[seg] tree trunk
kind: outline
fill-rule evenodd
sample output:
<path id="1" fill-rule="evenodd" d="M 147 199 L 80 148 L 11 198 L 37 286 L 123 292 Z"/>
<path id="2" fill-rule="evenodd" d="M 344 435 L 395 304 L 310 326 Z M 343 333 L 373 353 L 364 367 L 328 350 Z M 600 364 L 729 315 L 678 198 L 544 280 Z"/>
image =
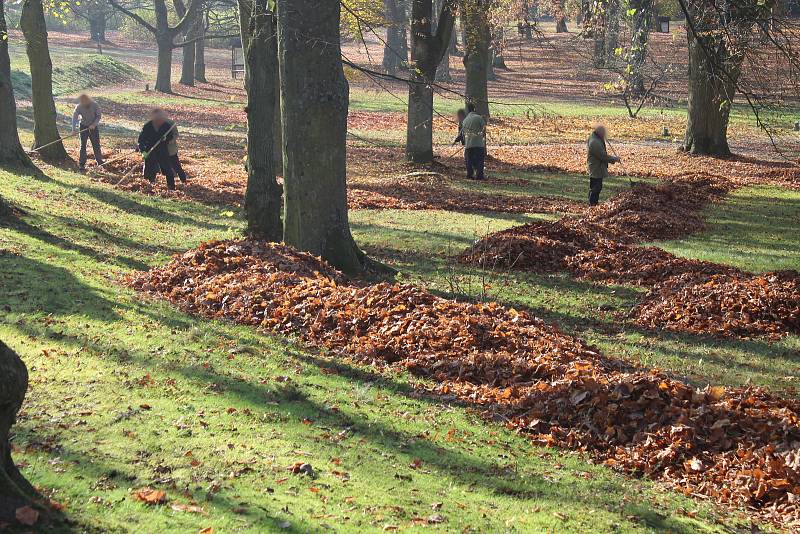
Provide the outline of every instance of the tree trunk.
<path id="1" fill-rule="evenodd" d="M 251 30 L 251 21 L 253 9 L 253 2 L 250 0 L 238 0 L 237 4 L 239 19 L 239 23 L 240 37 L 243 53 L 246 54 L 248 50 Z M 244 68 L 244 85 L 246 91 L 249 87 L 249 66 L 245 55 Z"/>
<path id="2" fill-rule="evenodd" d="M 384 14 L 387 25 L 387 34 L 384 46 L 384 52 L 382 64 L 384 71 L 390 74 L 395 74 L 400 70 L 405 67 L 408 61 L 408 51 L 404 36 L 405 16 L 404 9 L 399 0 L 384 0 Z"/>
<path id="3" fill-rule="evenodd" d="M 252 13 L 249 19 L 248 44 L 246 51 L 246 61 L 249 74 L 248 97 L 248 177 L 245 201 L 249 233 L 277 242 L 282 240 L 281 204 L 282 188 L 277 182 L 273 159 L 275 141 L 273 134 L 276 114 L 281 112 L 277 106 L 276 81 L 278 77 L 276 22 L 268 7 L 269 0 L 255 0 L 252 5 Z"/>
<path id="4" fill-rule="evenodd" d="M 91 40 L 97 43 L 106 43 L 107 11 L 107 4 L 105 0 L 89 0 L 87 7 L 87 13 L 90 25 L 90 36 Z"/>
<path id="5" fill-rule="evenodd" d="M 630 0 L 630 9 L 635 10 L 632 16 L 631 46 L 629 54 L 628 82 L 632 94 L 636 97 L 641 97 L 645 94 L 644 71 L 649 45 L 649 37 L 653 8 L 653 0 Z"/>
<path id="6" fill-rule="evenodd" d="M 195 79 L 200 82 L 207 83 L 206 75 L 205 56 L 205 43 L 204 38 L 206 30 L 205 19 L 205 11 L 201 11 L 198 17 L 198 25 L 197 34 L 200 38 L 195 42 Z"/>
<path id="7" fill-rule="evenodd" d="M 407 159 L 417 163 L 426 163 L 433 160 L 432 132 L 433 112 L 433 85 L 438 66 L 447 50 L 454 23 L 454 4 L 449 0 L 445 1 L 439 17 L 436 32 L 432 34 L 433 8 L 432 0 L 412 0 L 411 33 L 411 82 L 409 86 L 408 116 L 406 150 Z"/>
<path id="8" fill-rule="evenodd" d="M 720 55 L 713 61 L 718 65 L 723 64 L 724 44 L 715 41 L 713 37 L 696 37 L 690 29 L 688 31 L 689 59 L 688 122 L 683 149 L 694 154 L 719 155 L 727 155 L 731 154 L 727 139 L 727 129 L 730 110 L 735 92 L 735 81 L 740 69 L 728 67 L 728 73 L 734 79 L 724 81 L 715 71 L 714 67 L 698 39 L 705 39 L 706 49 Z"/>
<path id="9" fill-rule="evenodd" d="M 450 42 L 436 71 L 435 80 L 441 82 L 447 82 L 452 81 L 452 77 L 450 73 L 450 54 L 452 43 L 452 36 Z M 443 0 L 435 0 L 435 13 L 440 13 L 443 5 Z M 438 18 L 436 18 L 434 26 L 434 32 L 438 25 Z M 455 35 L 455 32 L 451 32 L 451 35 Z"/>
<path id="10" fill-rule="evenodd" d="M 16 106 L 11 79 L 10 59 L 8 49 L 9 42 L 4 12 L 4 0 L 0 0 L 0 36 L 6 36 L 6 38 L 0 38 L 0 164 L 29 167 L 33 168 L 33 164 L 21 145 L 18 135 L 16 113 Z"/>
<path id="11" fill-rule="evenodd" d="M 606 55 L 605 62 L 605 66 L 609 67 L 615 65 L 617 58 L 617 51 L 619 47 L 620 15 L 620 0 L 608 0 L 606 10 L 605 40 L 604 49 Z"/>
<path id="12" fill-rule="evenodd" d="M 462 15 L 465 26 L 464 62 L 466 77 L 466 101 L 475 104 L 477 112 L 485 117 L 489 118 L 488 91 L 487 82 L 493 59 L 490 53 L 491 35 L 488 18 L 488 13 L 481 0 L 466 0 L 463 5 Z"/>
<path id="13" fill-rule="evenodd" d="M 553 0 L 552 6 L 553 10 L 553 13 L 556 25 L 555 29 L 556 33 L 564 33 L 568 32 L 566 20 L 565 5 L 565 0 Z"/>
<path id="14" fill-rule="evenodd" d="M 284 154 L 285 211 L 284 241 L 295 248 L 319 255 L 336 267 L 349 274 L 363 273 L 366 259 L 352 238 L 348 217 L 346 171 L 346 142 L 349 89 L 341 64 L 340 22 L 340 0 L 278 0 L 278 26 Z M 309 41 L 325 43 L 325 46 L 309 46 Z"/>
<path id="15" fill-rule="evenodd" d="M 410 77 L 407 128 L 407 137 L 406 152 L 408 159 L 416 163 L 425 163 L 433 160 L 432 130 L 432 114 L 434 95 L 432 86 L 426 82 L 425 78 L 414 70 Z"/>
<path id="16" fill-rule="evenodd" d="M 171 73 L 172 61 L 173 41 L 171 35 L 167 34 L 157 35 L 157 45 L 158 49 L 157 58 L 157 74 L 155 86 L 155 90 L 164 93 L 171 93 Z"/>
<path id="17" fill-rule="evenodd" d="M 179 83 L 188 86 L 195 86 L 195 62 L 196 48 L 195 43 L 182 46 L 182 60 L 181 77 Z M 197 20 L 200 16 L 196 11 L 194 15 L 190 15 L 190 19 L 186 30 L 183 34 L 184 41 L 188 42 L 198 37 L 197 30 Z M 178 15 L 182 17 L 186 14 L 184 9 L 182 14 L 179 10 Z"/>
<path id="18" fill-rule="evenodd" d="M 36 496 L 35 490 L 21 474 L 13 462 L 9 438 L 10 430 L 22 405 L 28 384 L 28 373 L 25 365 L 19 357 L 1 341 L 0 342 L 0 408 L 0 523 L 17 524 L 15 515 L 16 509 L 25 506 L 35 506 L 32 501 Z"/>
<path id="19" fill-rule="evenodd" d="M 40 147 L 58 141 L 60 137 L 57 126 L 57 116 L 52 89 L 52 64 L 49 52 L 42 0 L 26 0 L 23 4 L 20 25 L 26 40 L 26 47 L 31 73 L 32 101 L 34 113 L 34 147 Z M 57 142 L 38 152 L 45 161 L 58 162 L 69 159 L 63 144 Z"/>

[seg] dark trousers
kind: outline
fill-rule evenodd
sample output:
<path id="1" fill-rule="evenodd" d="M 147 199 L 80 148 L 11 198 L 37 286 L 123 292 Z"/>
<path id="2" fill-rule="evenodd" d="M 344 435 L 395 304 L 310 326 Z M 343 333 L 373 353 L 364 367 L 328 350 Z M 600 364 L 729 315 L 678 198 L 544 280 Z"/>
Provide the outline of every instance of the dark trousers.
<path id="1" fill-rule="evenodd" d="M 153 183 L 159 171 L 166 177 L 167 183 L 169 189 L 175 189 L 175 182 L 173 169 L 170 160 L 169 156 L 166 150 L 160 147 L 151 152 L 145 160 L 144 169 L 144 177 Z"/>
<path id="2" fill-rule="evenodd" d="M 602 190 L 603 186 L 603 178 L 590 178 L 589 199 L 589 206 L 596 206 L 599 202 L 600 194 Z"/>
<path id="3" fill-rule="evenodd" d="M 177 154 L 169 156 L 170 164 L 174 172 L 179 178 L 182 182 L 186 182 L 187 176 L 185 171 L 182 167 L 181 163 Z"/>
<path id="4" fill-rule="evenodd" d="M 469 179 L 475 178 L 482 181 L 485 177 L 484 172 L 486 149 L 483 147 L 465 148 L 465 160 L 468 180 Z"/>
<path id="5" fill-rule="evenodd" d="M 91 141 L 92 146 L 95 159 L 99 165 L 103 163 L 100 142 L 99 128 L 97 127 L 92 130 L 86 130 L 87 126 L 83 125 L 80 125 L 81 132 L 80 135 L 80 144 L 79 167 L 84 168 L 87 161 L 87 142 Z"/>

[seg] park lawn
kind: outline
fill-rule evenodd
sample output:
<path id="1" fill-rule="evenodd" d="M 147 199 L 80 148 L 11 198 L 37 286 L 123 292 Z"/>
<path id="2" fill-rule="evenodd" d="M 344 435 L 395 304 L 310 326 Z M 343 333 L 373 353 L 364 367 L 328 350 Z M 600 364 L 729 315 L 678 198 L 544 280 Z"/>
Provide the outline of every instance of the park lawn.
<path id="1" fill-rule="evenodd" d="M 212 526 L 216 532 L 312 532 L 330 527 L 341 532 L 382 531 L 397 526 L 401 531 L 638 532 L 719 532 L 712 509 L 648 482 L 628 478 L 591 464 L 575 454 L 532 446 L 525 438 L 483 420 L 471 410 L 418 394 L 413 377 L 384 374 L 245 327 L 190 317 L 167 304 L 142 298 L 117 283 L 124 273 L 164 263 L 168 257 L 208 239 L 232 237 L 241 233 L 242 222 L 227 208 L 146 197 L 118 191 L 74 174 L 50 169 L 50 176 L 26 176 L 0 170 L 0 195 L 25 211 L 21 220 L 0 226 L 0 337 L 23 356 L 32 375 L 28 397 L 15 430 L 16 458 L 26 476 L 58 503 L 78 531 L 190 532 Z M 131 491 L 147 486 L 165 489 L 170 503 L 152 508 L 133 500 Z M 365 230 L 365 220 L 377 213 L 355 212 L 356 235 L 372 248 L 368 235 L 395 243 L 403 241 L 378 229 Z M 286 467 L 298 461 L 311 463 L 318 477 L 311 479 L 290 474 Z M 469 217 L 452 215 L 454 236 L 467 234 Z M 499 228 L 523 219 L 487 216 L 480 223 Z M 174 510 L 195 501 L 204 513 Z M 724 517 L 729 524 L 747 519 Z"/>
<path id="2" fill-rule="evenodd" d="M 443 294 L 482 300 L 496 300 L 510 306 L 527 308 L 566 331 L 597 345 L 604 352 L 645 366 L 664 369 L 702 386 L 710 383 L 735 386 L 750 383 L 782 391 L 800 387 L 800 336 L 788 336 L 778 341 L 723 339 L 642 329 L 629 321 L 626 316 L 646 290 L 639 288 L 577 281 L 566 275 L 543 275 L 507 270 L 485 271 L 456 263 L 454 257 L 475 241 L 492 232 L 538 219 L 551 219 L 558 216 L 552 214 L 524 216 L 508 214 L 474 215 L 437 211 L 420 212 L 386 210 L 382 211 L 356 211 L 351 214 L 354 235 L 368 252 L 400 267 L 406 278 Z M 725 263 L 756 272 L 795 268 L 800 264 L 800 236 L 796 231 L 796 222 L 800 213 L 800 192 L 759 185 L 734 191 L 724 202 L 709 207 L 707 215 L 709 226 L 706 231 L 679 241 L 654 244 L 678 255 Z M 549 194 L 550 188 L 564 192 L 567 197 L 581 200 L 585 187 L 570 186 L 577 178 L 564 174 L 544 174 L 536 182 L 528 194 Z M 627 187 L 627 180 L 613 180 L 617 187 Z"/>

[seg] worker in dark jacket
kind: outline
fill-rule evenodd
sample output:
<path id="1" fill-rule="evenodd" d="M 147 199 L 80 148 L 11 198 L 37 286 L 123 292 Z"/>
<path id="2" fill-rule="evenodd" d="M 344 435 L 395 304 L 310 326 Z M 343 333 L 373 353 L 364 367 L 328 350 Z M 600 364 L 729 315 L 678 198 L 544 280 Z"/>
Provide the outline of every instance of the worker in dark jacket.
<path id="1" fill-rule="evenodd" d="M 175 187 L 174 172 L 170 161 L 168 147 L 173 135 L 174 123 L 168 121 L 165 112 L 160 109 L 153 109 L 150 115 L 151 120 L 145 124 L 138 138 L 138 148 L 144 158 L 144 177 L 153 183 L 159 171 L 166 177 L 168 188 L 173 191 Z"/>
<path id="2" fill-rule="evenodd" d="M 587 162 L 590 181 L 589 200 L 590 206 L 595 206 L 599 203 L 599 199 L 603 186 L 603 180 L 608 177 L 608 165 L 616 163 L 620 161 L 619 157 L 609 155 L 606 146 L 606 128 L 602 125 L 598 125 L 589 137 L 587 145 Z"/>

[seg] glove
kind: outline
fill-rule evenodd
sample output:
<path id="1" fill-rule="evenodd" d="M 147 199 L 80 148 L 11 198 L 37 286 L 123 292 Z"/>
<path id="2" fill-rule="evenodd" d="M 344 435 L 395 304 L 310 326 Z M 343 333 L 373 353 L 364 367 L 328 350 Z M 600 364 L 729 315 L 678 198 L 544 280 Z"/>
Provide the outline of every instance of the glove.
<path id="1" fill-rule="evenodd" d="M 146 160 L 147 159 L 149 155 L 149 151 L 142 151 L 141 154 L 143 158 L 144 159 Z"/>

